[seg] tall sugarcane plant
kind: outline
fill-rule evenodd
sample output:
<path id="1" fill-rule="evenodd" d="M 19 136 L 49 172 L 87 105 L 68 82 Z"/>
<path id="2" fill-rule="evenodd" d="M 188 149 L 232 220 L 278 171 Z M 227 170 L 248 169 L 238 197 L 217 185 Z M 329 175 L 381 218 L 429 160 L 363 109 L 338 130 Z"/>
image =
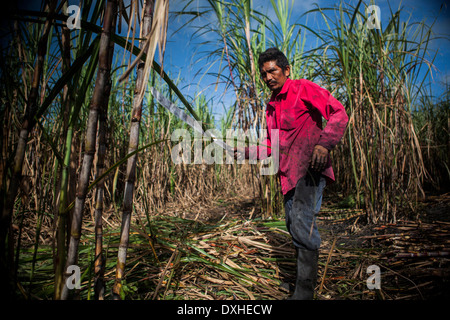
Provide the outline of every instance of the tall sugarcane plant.
<path id="1" fill-rule="evenodd" d="M 45 163 L 46 168 L 50 163 L 47 180 L 53 182 L 46 185 L 46 194 L 52 195 L 55 216 L 54 223 L 56 229 L 54 265 L 54 299 L 64 299 L 68 297 L 65 275 L 66 267 L 77 263 L 82 222 L 88 192 L 96 185 L 95 202 L 95 297 L 101 299 L 105 293 L 102 278 L 105 263 L 102 254 L 102 210 L 105 178 L 131 157 L 132 168 L 136 167 L 136 154 L 160 142 L 154 141 L 139 147 L 139 124 L 133 128 L 130 138 L 130 151 L 120 159 L 114 160 L 115 164 L 106 169 L 105 165 L 107 161 L 105 152 L 106 138 L 105 132 L 107 125 L 108 102 L 117 103 L 114 94 L 109 100 L 110 92 L 117 95 L 117 88 L 112 90 L 110 76 L 114 43 L 136 56 L 138 62 L 145 61 L 144 69 L 142 63 L 138 63 L 139 85 L 135 82 L 135 107 L 132 114 L 134 120 L 141 115 L 144 92 L 152 68 L 160 75 L 194 117 L 198 118 L 186 99 L 168 76 L 147 52 L 154 51 L 158 42 L 162 53 L 164 49 L 164 35 L 167 22 L 168 1 L 159 1 L 159 25 L 160 41 L 150 33 L 142 45 L 153 49 L 141 50 L 126 39 L 115 34 L 114 22 L 117 16 L 116 1 L 94 3 L 88 0 L 81 8 L 81 30 L 68 30 L 66 24 L 68 16 L 59 11 L 66 11 L 67 5 L 63 2 L 57 9 L 55 1 L 43 12 L 23 10 L 14 15 L 17 39 L 14 44 L 18 46 L 20 61 L 25 66 L 22 76 L 25 90 L 32 83 L 30 93 L 17 94 L 21 87 L 12 88 L 5 87 L 5 97 L 20 97 L 9 101 L 19 104 L 26 100 L 24 123 L 22 132 L 30 132 L 35 123 L 39 123 L 39 138 L 51 147 L 55 161 Z M 20 161 L 16 161 L 14 172 L 9 173 L 4 169 L 10 167 L 2 162 L 2 217 L 10 219 L 2 219 L 2 243 L 6 246 L 6 236 L 9 235 L 8 245 L 12 248 L 1 252 L 14 252 L 14 235 L 9 229 L 18 191 L 18 183 L 22 181 L 21 176 L 26 169 L 21 167 Z M 76 196 L 74 202 L 70 195 L 75 186 L 74 170 L 76 165 L 77 138 L 85 127 L 86 132 L 85 151 L 80 169 Z M 37 38 L 37 63 L 30 77 L 27 62 L 32 60 L 20 44 L 31 46 L 33 38 Z M 149 1 L 145 6 L 147 23 L 140 26 L 143 36 L 150 31 L 153 3 Z M 27 138 L 24 133 L 19 135 L 16 155 L 25 157 Z M 7 275 L 13 268 L 12 255 L 2 257 L 2 268 Z M 41 226 L 40 221 L 36 229 L 34 259 L 36 259 Z M 57 55 L 47 54 L 52 50 L 57 51 L 58 47 L 63 56 L 62 64 L 55 63 Z M 11 139 L 2 140 L 2 151 L 8 149 L 15 139 L 13 134 Z M 37 211 L 50 200 L 40 201 L 39 194 L 45 193 L 35 193 Z M 24 32 L 18 22 L 29 21 L 36 23 Z M 124 21 L 130 22 L 124 5 L 120 2 L 121 14 Z M 97 157 L 94 182 L 90 183 L 94 155 Z M 42 185 L 38 179 L 45 170 L 32 178 L 34 186 Z M 11 106 L 1 110 L 4 115 L 13 114 Z M 128 203 L 132 201 L 133 193 L 126 193 L 125 198 Z M 95 24 L 103 14 L 103 28 Z M 32 163 L 38 167 L 43 161 L 38 159 Z M 50 41 L 55 33 L 58 37 L 55 43 Z M 71 221 L 72 229 L 67 233 L 67 224 Z M 58 27 L 62 26 L 61 31 L 53 26 L 53 18 Z M 11 66 L 4 64 L 1 69 L 5 71 Z M 119 261 L 124 260 L 124 254 L 119 254 Z M 24 185 L 21 192 L 31 189 Z M 25 214 L 20 214 L 20 220 L 26 218 Z M 140 15 L 137 4 L 136 18 Z M 124 239 L 128 230 L 123 228 Z M 20 257 L 18 244 L 16 257 Z M 30 286 L 33 276 L 33 270 L 30 275 Z M 123 217 L 126 221 L 127 206 Z M 39 214 L 38 218 L 42 222 L 43 216 Z M 6 123 L 2 122 L 3 128 L 7 128 Z M 95 78 L 95 86 L 90 85 Z M 64 146 L 60 152 L 58 145 Z M 164 128 L 166 137 L 169 131 Z M 35 34 L 26 34 L 32 30 Z M 19 259 L 15 264 L 17 270 Z"/>
<path id="2" fill-rule="evenodd" d="M 73 137 L 73 125 L 69 125 L 69 116 L 71 113 L 71 106 L 72 92 L 69 91 L 69 87 L 66 83 L 64 87 L 64 94 L 62 103 L 64 107 L 64 132 L 67 132 L 66 141 L 62 166 L 60 188 L 60 201 L 58 209 L 57 249 L 55 263 L 55 299 L 59 299 L 62 287 L 63 273 L 63 268 L 65 267 L 66 249 L 66 234 L 67 214 L 65 214 L 68 202 L 71 202 L 68 198 L 69 190 L 69 170 L 71 150 L 71 144 Z M 61 39 L 63 58 L 63 69 L 68 69 L 71 63 L 70 46 L 70 31 L 66 24 L 62 28 Z M 66 4 L 63 8 L 67 8 Z"/>
<path id="3" fill-rule="evenodd" d="M 61 33 L 61 50 L 64 54 L 64 58 L 65 68 L 71 65 L 71 56 L 75 56 L 75 62 L 85 55 L 85 60 L 89 59 L 87 63 L 77 70 L 73 79 L 79 79 L 79 81 L 74 80 L 70 81 L 70 87 L 67 83 L 63 90 L 71 89 L 64 92 L 62 109 L 64 125 L 62 138 L 63 152 L 63 158 L 61 166 L 61 176 L 59 184 L 60 192 L 59 201 L 56 205 L 57 217 L 57 234 L 56 245 L 57 251 L 55 257 L 55 299 L 60 299 L 64 276 L 64 271 L 66 259 L 69 236 L 66 231 L 71 224 L 71 216 L 72 210 L 67 209 L 70 203 L 74 202 L 76 187 L 76 166 L 75 159 L 77 155 L 74 149 L 79 138 L 76 136 L 80 113 L 84 105 L 88 103 L 86 97 L 95 75 L 96 68 L 98 61 L 98 38 L 93 38 L 94 34 L 91 31 L 81 30 L 75 38 L 74 42 L 70 42 L 70 32 L 67 26 L 63 25 Z M 92 15 L 88 18 L 88 13 L 92 7 L 90 3 L 86 3 L 82 10 L 81 17 L 86 20 L 95 21 L 99 18 L 104 4 L 100 3 L 94 8 Z M 87 51 L 82 49 L 87 47 Z"/>
<path id="4" fill-rule="evenodd" d="M 292 23 L 290 2 L 283 0 L 270 0 L 278 21 L 273 21 L 263 14 L 248 7 L 248 2 L 230 1 L 209 1 L 209 6 L 195 16 L 200 17 L 211 12 L 216 15 L 218 23 L 198 27 L 200 35 L 206 32 L 215 32 L 224 44 L 208 54 L 215 58 L 220 66 L 216 75 L 237 92 L 236 126 L 245 130 L 250 127 L 257 128 L 264 125 L 264 106 L 269 94 L 261 81 L 254 81 L 252 67 L 258 54 L 270 46 L 276 46 L 284 52 L 290 61 L 292 78 L 307 78 L 325 87 L 343 103 L 350 116 L 350 122 L 343 141 L 333 153 L 339 183 L 345 186 L 345 190 L 355 190 L 357 206 L 367 207 L 367 219 L 374 222 L 381 220 L 395 220 L 400 206 L 413 208 L 418 197 L 423 194 L 422 182 L 426 175 L 420 148 L 411 117 L 412 107 L 431 71 L 434 56 L 426 57 L 431 39 L 431 28 L 422 23 L 415 24 L 401 20 L 402 10 L 390 11 L 389 23 L 380 29 L 367 28 L 368 18 L 365 13 L 368 5 L 361 0 L 354 6 L 343 2 L 332 8 L 317 8 L 304 13 L 306 17 L 317 13 L 323 21 L 324 29 L 312 28 L 304 23 Z M 262 177 L 260 188 L 262 199 L 270 197 L 277 192 L 271 177 Z M 319 45 L 305 51 L 305 33 Z M 257 29 L 248 31 L 248 17 L 257 23 Z M 278 211 L 275 200 L 267 209 Z"/>
<path id="5" fill-rule="evenodd" d="M 37 50 L 37 57 L 34 69 L 31 87 L 28 95 L 27 104 L 25 108 L 25 114 L 22 121 L 18 141 L 14 158 L 12 165 L 13 171 L 8 190 L 2 206 L 2 213 L 0 223 L 0 246 L 2 254 L 0 263 L 2 267 L 7 266 L 10 262 L 11 258 L 7 257 L 6 253 L 11 251 L 6 249 L 6 236 L 10 227 L 15 199 L 18 191 L 22 173 L 22 168 L 24 161 L 28 137 L 36 122 L 35 117 L 38 111 L 38 98 L 40 85 L 47 48 L 48 39 L 52 24 L 53 15 L 56 9 L 56 1 L 50 1 L 46 7 L 46 11 L 50 14 L 43 27 L 42 34 L 39 40 Z M 7 271 L 3 273 L 8 280 L 11 269 L 7 267 Z"/>
<path id="6" fill-rule="evenodd" d="M 111 33 L 114 33 L 115 20 L 117 15 L 117 2 L 113 0 L 106 2 L 103 26 L 99 48 L 98 70 L 93 95 L 90 106 L 86 135 L 85 148 L 85 152 L 84 156 L 77 188 L 77 193 L 72 221 L 66 266 L 77 265 L 78 247 L 81 235 L 81 227 L 86 195 L 88 191 L 89 181 L 93 161 L 95 153 L 97 134 L 97 130 L 99 118 L 106 119 L 101 113 L 107 110 L 105 106 L 108 102 L 111 82 L 110 75 L 113 46 L 111 46 Z M 68 286 L 64 284 L 60 299 L 67 299 L 69 292 Z"/>
<path id="7" fill-rule="evenodd" d="M 94 284 L 95 298 L 103 301 L 105 290 L 104 279 L 105 259 L 103 253 L 103 214 L 105 185 L 104 180 L 100 180 L 96 185 L 95 196 L 95 211 L 94 215 L 95 223 L 95 254 L 94 269 L 95 275 Z M 104 87 L 104 97 L 102 102 L 99 116 L 98 131 L 98 145 L 96 171 L 96 177 L 99 177 L 103 175 L 105 171 L 105 164 L 107 149 L 106 137 L 108 124 L 107 121 L 108 108 L 110 97 L 112 84 L 111 77 Z M 114 43 L 109 40 L 108 58 L 107 65 L 111 67 L 114 53 Z M 115 31 L 117 15 L 114 13 L 111 29 Z M 114 9 L 117 7 L 116 3 Z"/>
<path id="8" fill-rule="evenodd" d="M 117 260 L 116 274 L 116 278 L 113 290 L 114 298 L 120 298 L 121 282 L 124 274 L 126 259 L 131 218 L 133 203 L 134 187 L 136 176 L 136 168 L 137 154 L 135 154 L 128 159 L 127 164 L 122 215 L 121 235 Z M 137 150 L 139 143 L 139 134 L 142 112 L 144 90 L 147 83 L 146 75 L 148 75 L 148 69 L 151 67 L 143 61 L 138 61 L 136 68 L 136 84 L 134 94 L 133 107 L 131 117 L 130 139 L 129 142 L 128 153 L 132 153 Z M 159 24 L 155 23 L 152 27 L 153 17 L 154 1 L 147 0 L 143 9 L 143 15 L 141 33 L 140 38 L 147 39 L 140 41 L 140 49 L 151 58 L 152 53 L 149 54 L 148 48 L 150 41 L 154 41 L 151 37 L 151 31 L 156 32 L 156 28 Z"/>
<path id="9" fill-rule="evenodd" d="M 366 4 L 360 1 L 354 6 L 341 4 L 334 8 L 318 8 L 309 12 L 319 12 L 327 28 L 323 30 L 312 30 L 323 43 L 317 49 L 316 61 L 320 68 L 316 75 L 344 104 L 350 116 L 348 128 L 342 144 L 338 147 L 341 154 L 336 158 L 338 168 L 345 168 L 345 173 L 340 174 L 340 181 L 356 190 L 356 202 L 367 209 L 367 219 L 373 222 L 381 221 L 396 221 L 400 205 L 413 210 L 418 197 L 423 195 L 422 183 L 426 173 L 423 162 L 421 150 L 413 124 L 411 112 L 418 96 L 422 91 L 424 82 L 431 71 L 434 56 L 427 56 L 429 43 L 431 39 L 431 28 L 422 23 L 415 24 L 401 20 L 402 10 L 392 11 L 387 25 L 381 25 L 379 29 L 367 27 Z M 347 163 L 351 163 L 350 170 Z"/>
<path id="10" fill-rule="evenodd" d="M 226 88 L 231 87 L 236 95 L 235 105 L 227 107 L 235 109 L 230 127 L 240 128 L 246 132 L 250 129 L 260 130 L 265 128 L 265 104 L 271 93 L 260 78 L 257 64 L 257 60 L 260 53 L 270 47 L 275 46 L 281 49 L 286 55 L 291 64 L 292 78 L 301 78 L 311 74 L 314 66 L 312 56 L 304 54 L 304 46 L 306 39 L 297 22 L 292 22 L 291 17 L 293 8 L 287 0 L 270 1 L 271 7 L 276 12 L 276 19 L 272 19 L 262 12 L 252 8 L 258 3 L 249 1 L 208 1 L 207 5 L 197 12 L 195 16 L 200 19 L 206 15 L 211 14 L 216 18 L 218 24 L 200 24 L 196 33 L 200 36 L 206 33 L 215 34 L 219 40 L 214 40 L 204 43 L 210 45 L 221 43 L 214 46 L 218 49 L 207 51 L 207 58 L 212 60 L 219 67 L 212 69 L 210 64 L 205 72 L 216 77 L 220 81 L 224 83 Z M 259 193 L 262 207 L 267 216 L 280 214 L 282 210 L 282 200 L 280 196 L 280 190 L 275 176 L 263 176 L 257 179 L 256 187 Z M 252 176 L 257 176 L 259 166 L 252 165 Z M 188 14 L 193 15 L 191 11 L 186 10 Z"/>

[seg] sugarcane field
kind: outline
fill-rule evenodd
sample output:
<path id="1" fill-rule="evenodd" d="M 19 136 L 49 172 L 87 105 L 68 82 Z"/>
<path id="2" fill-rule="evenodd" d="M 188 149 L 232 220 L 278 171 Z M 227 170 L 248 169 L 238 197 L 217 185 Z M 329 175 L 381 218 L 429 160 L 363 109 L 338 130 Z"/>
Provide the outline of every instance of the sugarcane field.
<path id="1" fill-rule="evenodd" d="M 446 1 L 354 0 L 76 0 L 12 1 L 5 3 L 1 13 L 0 110 L 1 293 L 3 301 L 98 300 L 171 300 L 177 306 L 163 305 L 171 315 L 205 317 L 243 315 L 274 316 L 293 300 L 448 301 L 450 297 L 450 48 L 450 9 Z M 203 305 L 199 301 L 223 304 Z"/>

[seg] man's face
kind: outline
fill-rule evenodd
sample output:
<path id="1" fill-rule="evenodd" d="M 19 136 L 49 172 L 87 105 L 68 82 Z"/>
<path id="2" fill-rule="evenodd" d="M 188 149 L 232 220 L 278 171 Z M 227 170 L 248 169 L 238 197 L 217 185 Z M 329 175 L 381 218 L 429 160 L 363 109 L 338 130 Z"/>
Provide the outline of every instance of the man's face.
<path id="1" fill-rule="evenodd" d="M 262 66 L 260 70 L 262 78 L 271 91 L 275 92 L 279 92 L 282 88 L 285 82 L 290 74 L 290 68 L 288 65 L 283 71 L 276 63 L 276 61 L 266 61 Z"/>

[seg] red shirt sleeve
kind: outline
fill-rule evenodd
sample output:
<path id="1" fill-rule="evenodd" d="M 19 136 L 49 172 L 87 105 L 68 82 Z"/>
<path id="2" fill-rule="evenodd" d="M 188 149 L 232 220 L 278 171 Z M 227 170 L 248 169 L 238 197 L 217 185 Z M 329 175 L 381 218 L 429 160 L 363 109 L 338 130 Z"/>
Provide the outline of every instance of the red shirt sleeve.
<path id="1" fill-rule="evenodd" d="M 330 94 L 327 90 L 312 82 L 307 80 L 303 80 L 302 86 L 304 86 L 301 98 L 308 107 L 317 110 L 323 118 L 327 119 L 327 123 L 321 134 L 317 144 L 322 146 L 330 150 L 334 148 L 340 141 L 345 131 L 348 120 L 347 114 L 342 104 Z"/>

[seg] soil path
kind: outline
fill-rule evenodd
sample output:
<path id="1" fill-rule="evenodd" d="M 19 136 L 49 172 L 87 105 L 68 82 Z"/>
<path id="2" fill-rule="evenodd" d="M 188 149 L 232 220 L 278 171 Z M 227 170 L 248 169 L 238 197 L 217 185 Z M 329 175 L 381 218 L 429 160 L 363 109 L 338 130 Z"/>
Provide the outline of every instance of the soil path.
<path id="1" fill-rule="evenodd" d="M 324 300 L 333 299 L 349 299 L 356 300 L 379 299 L 385 300 L 414 299 L 450 299 L 450 193 L 438 196 L 430 196 L 423 202 L 419 220 L 412 221 L 404 220 L 389 224 L 366 225 L 362 223 L 365 214 L 362 210 L 333 208 L 330 201 L 325 198 L 318 223 L 322 239 L 322 243 L 319 258 L 319 272 L 316 299 Z M 191 215 L 187 214 L 184 218 L 201 220 L 206 223 L 236 219 L 248 220 L 262 217 L 260 207 L 252 197 L 238 196 L 233 198 L 222 199 L 218 197 L 208 206 L 202 206 L 202 210 L 193 210 Z M 285 235 L 283 246 L 291 250 L 278 260 L 285 261 L 276 265 L 280 270 L 280 279 L 290 284 L 292 290 L 294 279 L 294 267 L 293 246 L 288 243 L 289 236 Z M 371 274 L 369 268 L 379 269 L 380 289 L 373 288 L 367 281 Z M 267 233 L 268 245 L 273 237 L 274 247 L 280 246 L 280 239 Z M 275 288 L 279 291 L 275 298 L 285 298 L 289 292 L 282 288 Z"/>

